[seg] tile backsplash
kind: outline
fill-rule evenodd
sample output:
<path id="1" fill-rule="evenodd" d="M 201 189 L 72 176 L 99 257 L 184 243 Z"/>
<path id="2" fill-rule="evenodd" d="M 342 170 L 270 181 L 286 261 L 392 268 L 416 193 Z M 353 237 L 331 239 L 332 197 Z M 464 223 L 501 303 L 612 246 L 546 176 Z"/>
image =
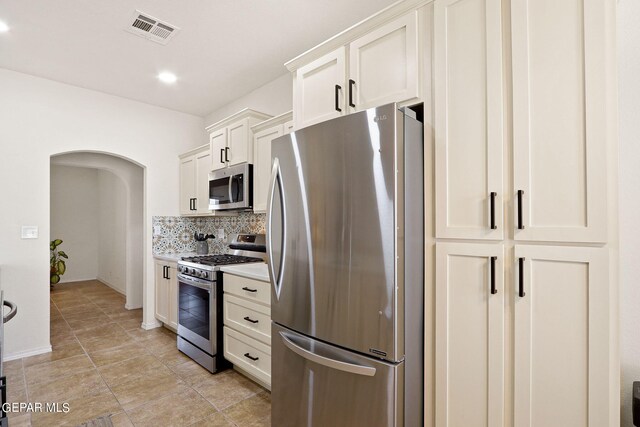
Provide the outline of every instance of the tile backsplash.
<path id="1" fill-rule="evenodd" d="M 194 237 L 195 232 L 213 235 L 217 238 L 208 240 L 209 252 L 213 254 L 220 254 L 228 252 L 228 242 L 230 234 L 239 233 L 265 233 L 266 214 L 240 213 L 236 216 L 230 217 L 187 217 L 165 216 L 152 216 L 152 248 L 154 254 L 165 254 L 189 252 L 196 252 L 196 243 Z M 218 229 L 224 229 L 225 239 L 220 239 L 217 234 Z"/>

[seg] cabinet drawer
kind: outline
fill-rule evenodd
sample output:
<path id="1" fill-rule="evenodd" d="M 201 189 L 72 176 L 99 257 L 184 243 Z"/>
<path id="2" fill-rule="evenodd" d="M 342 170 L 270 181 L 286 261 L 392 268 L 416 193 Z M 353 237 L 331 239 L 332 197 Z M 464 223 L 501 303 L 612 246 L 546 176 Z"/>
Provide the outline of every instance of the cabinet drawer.
<path id="1" fill-rule="evenodd" d="M 225 293 L 224 298 L 224 324 L 251 337 L 261 341 L 268 345 L 271 345 L 271 328 L 270 309 L 262 305 Z"/>
<path id="2" fill-rule="evenodd" d="M 271 351 L 270 347 L 258 341 L 225 326 L 224 329 L 224 354 L 225 358 L 241 369 L 254 376 L 270 386 L 271 382 Z"/>
<path id="3" fill-rule="evenodd" d="M 247 300 L 256 302 L 270 306 L 270 283 L 255 280 L 228 274 L 224 274 L 223 282 L 224 292 L 238 296 Z"/>

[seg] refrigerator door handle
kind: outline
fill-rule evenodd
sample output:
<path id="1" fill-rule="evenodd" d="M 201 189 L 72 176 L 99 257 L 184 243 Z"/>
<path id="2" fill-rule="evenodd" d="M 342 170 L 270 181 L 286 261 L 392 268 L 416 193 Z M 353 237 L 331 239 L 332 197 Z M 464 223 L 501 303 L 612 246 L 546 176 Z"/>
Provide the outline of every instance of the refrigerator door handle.
<path id="1" fill-rule="evenodd" d="M 376 372 L 376 368 L 354 364 L 321 356 L 306 349 L 293 342 L 284 332 L 280 332 L 283 342 L 287 348 L 302 357 L 310 361 L 329 368 L 364 376 L 374 376 Z"/>
<path id="2" fill-rule="evenodd" d="M 282 272 L 284 265 L 286 242 L 286 230 L 285 228 L 286 220 L 284 193 L 282 190 L 282 181 L 278 157 L 274 158 L 267 202 L 267 218 L 266 225 L 267 231 L 266 236 L 268 265 L 274 288 L 276 292 L 276 296 L 280 296 L 280 288 L 283 276 Z M 275 192 L 280 190 L 280 205 L 282 221 L 282 234 L 281 238 L 282 244 L 278 273 L 276 274 L 273 256 L 272 223 L 274 204 L 274 200 Z"/>

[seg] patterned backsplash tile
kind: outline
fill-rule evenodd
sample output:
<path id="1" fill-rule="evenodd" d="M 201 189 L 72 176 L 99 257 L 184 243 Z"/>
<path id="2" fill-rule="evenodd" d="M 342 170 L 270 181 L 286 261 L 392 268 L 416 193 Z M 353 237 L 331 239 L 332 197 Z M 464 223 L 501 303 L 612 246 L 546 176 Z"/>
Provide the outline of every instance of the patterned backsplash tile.
<path id="1" fill-rule="evenodd" d="M 165 254 L 189 252 L 196 252 L 196 243 L 194 237 L 195 232 L 213 235 L 217 238 L 208 240 L 209 252 L 213 254 L 228 253 L 228 241 L 230 234 L 245 233 L 265 233 L 266 214 L 239 213 L 238 216 L 228 217 L 192 217 L 156 216 L 152 217 L 152 248 L 154 254 Z M 224 229 L 225 235 L 224 240 L 218 238 L 216 231 L 220 228 Z"/>

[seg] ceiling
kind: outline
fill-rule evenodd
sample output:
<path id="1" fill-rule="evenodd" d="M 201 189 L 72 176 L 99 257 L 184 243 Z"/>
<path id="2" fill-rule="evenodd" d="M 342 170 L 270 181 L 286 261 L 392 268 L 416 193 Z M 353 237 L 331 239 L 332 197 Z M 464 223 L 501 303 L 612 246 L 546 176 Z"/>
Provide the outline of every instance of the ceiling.
<path id="1" fill-rule="evenodd" d="M 0 5 L 0 21 L 6 22 L 12 30 L 0 35 L 0 67 L 119 96 L 187 113 L 203 116 L 287 72 L 283 63 L 394 2 L 390 0 L 183 0 L 1 0 Z M 165 46 L 124 31 L 136 9 L 179 27 L 179 33 Z M 158 81 L 157 74 L 168 69 L 179 77 L 177 83 L 169 86 Z"/>

